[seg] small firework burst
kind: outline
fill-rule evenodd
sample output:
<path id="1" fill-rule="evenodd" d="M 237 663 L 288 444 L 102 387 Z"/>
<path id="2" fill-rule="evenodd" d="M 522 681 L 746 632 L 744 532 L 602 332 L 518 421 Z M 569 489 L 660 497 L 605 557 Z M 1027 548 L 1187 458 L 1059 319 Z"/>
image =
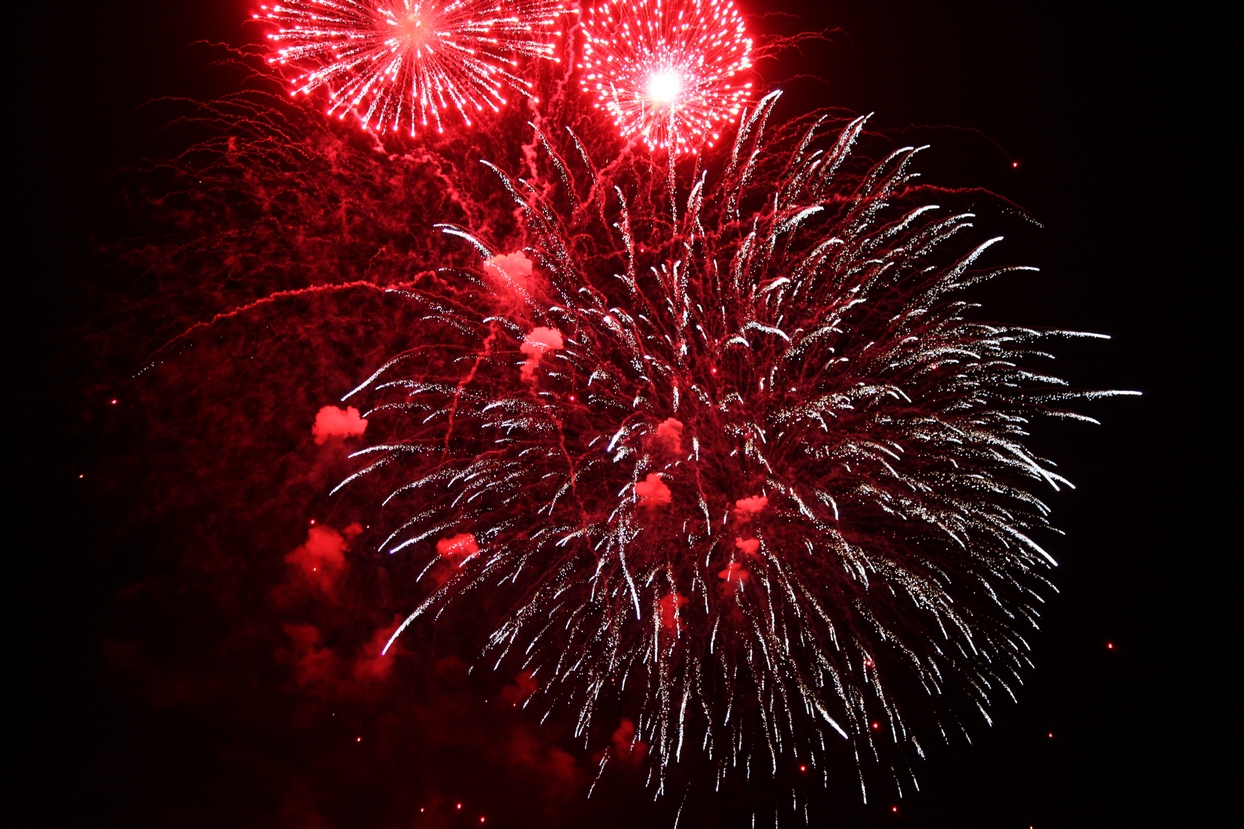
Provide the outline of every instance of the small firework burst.
<path id="1" fill-rule="evenodd" d="M 533 96 L 531 83 L 516 72 L 523 58 L 553 58 L 557 22 L 566 7 L 551 0 L 519 0 L 507 3 L 496 0 L 292 0 L 286 5 L 261 6 L 256 18 L 270 21 L 278 30 L 267 36 L 277 48 L 269 63 L 294 67 L 294 95 L 326 88 L 329 98 L 328 113 L 343 118 L 353 112 L 363 128 L 380 132 L 408 131 L 412 136 L 431 128 L 443 132 L 442 113 L 453 109 L 470 125 L 473 112 L 496 111 L 507 102 L 506 90 Z"/>
<path id="2" fill-rule="evenodd" d="M 750 97 L 752 84 L 740 77 L 751 65 L 752 40 L 747 36 L 743 18 L 731 0 L 612 0 L 584 14 L 585 41 L 580 64 L 583 90 L 597 97 L 597 106 L 609 113 L 624 137 L 641 140 L 652 149 L 682 154 L 718 140 L 721 124 L 737 116 Z"/>

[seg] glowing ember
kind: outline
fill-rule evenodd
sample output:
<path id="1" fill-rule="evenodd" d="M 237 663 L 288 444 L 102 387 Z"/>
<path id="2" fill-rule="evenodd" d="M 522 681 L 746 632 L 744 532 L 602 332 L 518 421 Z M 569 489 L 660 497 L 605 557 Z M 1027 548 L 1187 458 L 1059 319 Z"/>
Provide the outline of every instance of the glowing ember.
<path id="1" fill-rule="evenodd" d="M 442 112 L 453 108 L 469 126 L 472 111 L 497 110 L 506 103 L 507 89 L 531 96 L 531 83 L 516 73 L 521 58 L 552 58 L 557 18 L 566 8 L 551 0 L 520 0 L 503 4 L 494 0 L 294 0 L 287 5 L 262 6 L 256 17 L 266 19 L 279 28 L 267 37 L 278 47 L 270 63 L 294 67 L 294 94 L 308 94 L 325 87 L 329 96 L 328 114 L 342 118 L 354 112 L 364 129 L 379 131 L 408 130 L 411 136 L 432 126 L 443 132 Z"/>
<path id="2" fill-rule="evenodd" d="M 747 36 L 741 15 L 730 0 L 612 0 L 584 15 L 585 42 L 581 62 L 583 89 L 597 97 L 597 106 L 608 112 L 624 136 L 641 140 L 653 149 L 682 153 L 695 150 L 702 143 L 713 144 L 719 137 L 720 124 L 737 116 L 750 97 L 751 82 L 741 82 L 738 75 L 750 67 L 751 40 Z"/>

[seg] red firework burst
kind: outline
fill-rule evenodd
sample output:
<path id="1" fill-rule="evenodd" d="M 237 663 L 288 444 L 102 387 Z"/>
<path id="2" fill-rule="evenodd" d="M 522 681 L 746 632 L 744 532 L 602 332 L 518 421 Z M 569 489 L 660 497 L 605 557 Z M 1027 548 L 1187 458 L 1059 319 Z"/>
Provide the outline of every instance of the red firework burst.
<path id="1" fill-rule="evenodd" d="M 380 132 L 408 129 L 412 136 L 432 125 L 442 133 L 442 112 L 454 108 L 469 126 L 472 111 L 497 110 L 506 102 L 506 89 L 532 96 L 531 83 L 515 73 L 521 57 L 552 59 L 557 20 L 566 7 L 551 0 L 521 0 L 504 3 L 493 0 L 293 0 L 287 5 L 262 6 L 255 18 L 271 21 L 278 29 L 267 37 L 278 47 L 270 63 L 294 67 L 294 94 L 307 94 L 324 87 L 329 95 L 328 113 L 342 118 L 354 112 L 363 128 Z"/>
<path id="2" fill-rule="evenodd" d="M 643 140 L 652 150 L 667 150 L 677 154 L 694 150 L 701 142 L 715 143 L 721 123 L 736 117 L 750 96 L 752 84 L 739 78 L 750 67 L 751 39 L 747 36 L 742 16 L 730 0 L 611 0 L 584 15 L 585 40 L 581 62 L 583 89 L 597 97 L 597 106 L 609 113 L 624 136 Z"/>

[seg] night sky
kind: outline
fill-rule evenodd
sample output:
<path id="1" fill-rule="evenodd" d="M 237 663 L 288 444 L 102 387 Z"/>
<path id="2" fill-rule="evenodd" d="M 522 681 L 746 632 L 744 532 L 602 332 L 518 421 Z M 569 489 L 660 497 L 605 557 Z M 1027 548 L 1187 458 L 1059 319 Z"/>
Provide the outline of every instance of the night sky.
<path id="1" fill-rule="evenodd" d="M 194 42 L 251 43 L 250 5 L 231 0 L 220 4 L 62 4 L 9 33 L 18 69 L 10 117 L 19 227 L 11 236 L 13 425 L 29 422 L 10 472 L 17 608 L 11 615 L 13 730 L 22 733 L 17 788 L 30 801 L 22 825 L 398 827 L 620 827 L 672 825 L 677 796 L 654 803 L 638 775 L 614 774 L 586 801 L 593 761 L 558 722 L 544 725 L 512 706 L 515 678 L 465 673 L 475 635 L 469 624 L 419 630 L 387 668 L 370 663 L 374 637 L 412 607 L 398 569 L 355 567 L 333 601 L 313 603 L 290 577 L 284 557 L 308 540 L 308 528 L 367 520 L 363 500 L 327 496 L 350 462 L 309 439 L 312 418 L 392 353 L 408 320 L 394 299 L 313 297 L 273 305 L 218 326 L 171 357 L 172 366 L 134 376 L 161 339 L 243 297 L 281 287 L 155 283 L 126 253 L 150 240 L 154 179 L 136 174 L 144 159 L 167 157 L 186 141 L 164 99 L 227 95 L 238 77 L 212 64 L 223 52 Z M 1055 366 L 1074 386 L 1141 390 L 1145 395 L 1084 405 L 1103 425 L 1041 426 L 1033 441 L 1079 488 L 1050 498 L 1061 537 L 1046 540 L 1061 564 L 1019 704 L 998 702 L 993 729 L 976 728 L 973 743 L 938 748 L 917 768 L 921 793 L 862 806 L 851 780 L 824 793 L 789 774 L 780 782 L 810 791 L 815 825 L 1013 827 L 1198 825 L 1226 809 L 1235 789 L 1237 699 L 1226 668 L 1237 656 L 1233 604 L 1238 539 L 1226 532 L 1235 508 L 1238 416 L 1226 406 L 1239 369 L 1233 339 L 1240 264 L 1233 258 L 1239 159 L 1227 140 L 1228 69 L 1225 22 L 1181 10 L 1153 16 L 1132 5 L 1111 16 L 1080 3 L 772 3 L 740 3 L 759 35 L 827 29 L 827 40 L 758 65 L 764 86 L 780 85 L 797 104 L 876 113 L 871 126 L 900 140 L 934 144 L 922 168 L 936 182 L 994 192 L 1038 221 L 1005 224 L 1008 257 L 1042 269 L 981 293 L 990 316 L 1009 322 L 1104 332 L 1112 341 L 1065 344 Z M 750 805 L 775 795 L 764 785 L 688 799 L 681 826 L 750 826 Z"/>

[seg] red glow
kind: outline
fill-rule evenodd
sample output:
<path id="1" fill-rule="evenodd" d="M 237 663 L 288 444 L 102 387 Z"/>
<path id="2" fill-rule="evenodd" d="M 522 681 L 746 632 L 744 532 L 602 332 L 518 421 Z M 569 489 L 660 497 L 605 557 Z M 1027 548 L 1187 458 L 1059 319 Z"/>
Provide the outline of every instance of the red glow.
<path id="1" fill-rule="evenodd" d="M 897 813 L 898 810 L 896 805 L 891 808 L 892 813 Z"/>
<path id="2" fill-rule="evenodd" d="M 1018 161 L 1013 161 L 1011 166 L 1014 169 L 1018 168 L 1019 165 Z"/>
<path id="3" fill-rule="evenodd" d="M 754 538 L 748 539 L 742 539 L 736 538 L 735 543 L 736 548 L 746 556 L 757 556 L 760 546 L 760 541 Z"/>
<path id="4" fill-rule="evenodd" d="M 436 550 L 440 557 L 457 565 L 461 566 L 479 553 L 479 547 L 473 533 L 457 533 L 451 537 L 439 539 L 436 543 Z"/>
<path id="5" fill-rule="evenodd" d="M 640 505 L 651 507 L 664 506 L 670 504 L 672 497 L 672 492 L 662 479 L 660 473 L 648 473 L 643 481 L 637 481 L 634 485 L 634 490 Z"/>
<path id="6" fill-rule="evenodd" d="M 118 402 L 118 400 L 114 398 L 115 399 L 110 400 L 110 402 L 112 405 L 116 405 Z"/>
<path id="7" fill-rule="evenodd" d="M 733 515 L 736 520 L 742 522 L 746 522 L 756 515 L 763 511 L 768 504 L 768 498 L 764 496 L 752 496 L 736 500 L 733 510 Z"/>
<path id="8" fill-rule="evenodd" d="M 658 617 L 663 630 L 676 635 L 681 631 L 682 624 L 679 620 L 679 609 L 687 605 L 690 600 L 673 592 L 662 597 L 658 603 Z"/>
<path id="9" fill-rule="evenodd" d="M 733 586 L 737 586 L 737 588 L 742 588 L 749 578 L 749 574 L 745 566 L 738 562 L 730 562 L 727 567 L 718 573 L 718 577 L 723 580 L 723 588 Z"/>
<path id="10" fill-rule="evenodd" d="M 509 703 L 513 707 L 517 707 L 529 697 L 539 688 L 531 671 L 523 671 L 517 675 L 512 683 L 503 687 L 501 691 L 501 698 L 503 702 Z"/>
<path id="11" fill-rule="evenodd" d="M 306 576 L 308 580 L 324 593 L 330 593 L 334 590 L 338 577 L 344 572 L 346 564 L 346 553 L 350 550 L 351 542 L 363 531 L 360 525 L 352 524 L 339 531 L 329 526 L 318 526 L 312 520 L 305 542 L 284 557 L 285 562 Z"/>
<path id="12" fill-rule="evenodd" d="M 368 421 L 362 417 L 358 409 L 354 407 L 341 408 L 329 405 L 323 407 L 318 411 L 312 427 L 312 434 L 317 445 L 323 445 L 333 439 L 343 439 L 362 436 L 365 432 Z"/>
<path id="13" fill-rule="evenodd" d="M 622 718 L 618 727 L 612 735 L 611 740 L 615 757 L 625 763 L 632 765 L 636 765 L 642 762 L 647 755 L 648 747 L 647 743 L 639 738 L 636 732 L 633 721 L 628 718 Z"/>
<path id="14" fill-rule="evenodd" d="M 875 721 L 871 723 L 871 726 L 874 731 L 880 730 L 880 723 Z"/>
<path id="15" fill-rule="evenodd" d="M 676 455 L 682 452 L 682 436 L 685 425 L 675 418 L 668 418 L 657 426 L 655 434 L 656 439 L 670 452 Z"/>
<path id="16" fill-rule="evenodd" d="M 750 68 L 751 39 L 747 37 L 743 19 L 731 0 L 667 0 L 663 2 L 611 0 L 583 15 L 585 39 L 581 62 L 583 91 L 596 96 L 597 107 L 608 112 L 624 137 L 641 140 L 651 149 L 681 154 L 696 150 L 701 143 L 714 144 L 722 123 L 738 114 L 751 95 L 751 82 L 739 82 L 738 75 Z"/>
<path id="17" fill-rule="evenodd" d="M 1107 648 L 1113 650 L 1114 646 L 1112 642 L 1108 642 L 1107 644 Z"/>
<path id="18" fill-rule="evenodd" d="M 525 337 L 518 350 L 527 357 L 520 370 L 520 375 L 524 381 L 533 382 L 536 377 L 536 371 L 546 354 L 560 350 L 564 347 L 564 340 L 560 332 L 556 328 L 542 327 L 534 327 Z"/>
<path id="19" fill-rule="evenodd" d="M 456 805 L 456 809 L 461 810 L 463 806 L 463 804 L 461 803 L 457 803 Z"/>
<path id="20" fill-rule="evenodd" d="M 800 765 L 799 769 L 801 773 L 806 773 L 807 771 L 807 766 L 805 765 Z"/>

